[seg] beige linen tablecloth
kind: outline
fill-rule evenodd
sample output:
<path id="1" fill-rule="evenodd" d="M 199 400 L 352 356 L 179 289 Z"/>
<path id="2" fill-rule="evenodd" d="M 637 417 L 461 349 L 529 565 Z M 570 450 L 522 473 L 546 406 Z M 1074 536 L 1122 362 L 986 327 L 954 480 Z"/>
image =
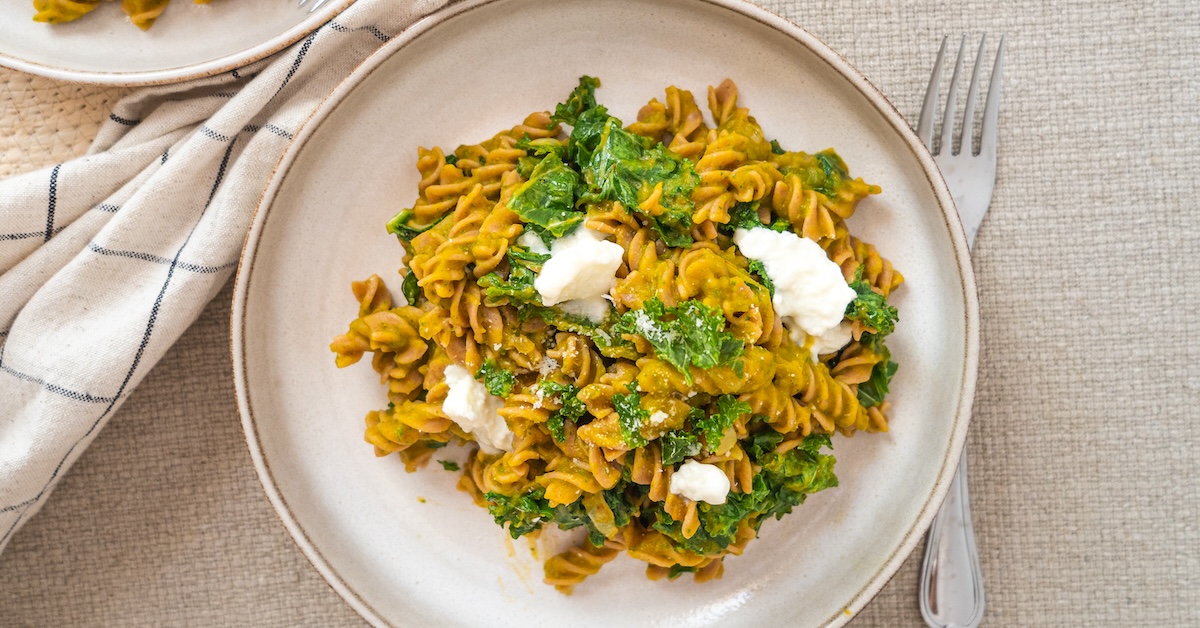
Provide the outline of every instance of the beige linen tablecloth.
<path id="1" fill-rule="evenodd" d="M 982 320 L 980 380 L 970 441 L 973 507 L 986 581 L 989 625 L 1200 625 L 1200 447 L 1195 400 L 1200 387 L 1200 231 L 1190 190 L 1200 168 L 1200 5 L 1189 0 L 1149 3 L 919 1 L 759 1 L 808 29 L 856 64 L 910 119 L 914 117 L 942 34 L 1007 31 L 1009 48 L 1000 136 L 1000 182 L 974 251 Z M 288 537 L 261 491 L 242 438 L 230 375 L 227 287 L 138 388 L 0 559 L 0 625 L 361 625 L 361 621 L 322 580 Z M 123 89 L 67 85 L 0 69 L 0 177 L 31 170 L 81 153 Z M 915 554 L 857 619 L 854 626 L 921 625 L 916 598 L 919 555 Z"/>

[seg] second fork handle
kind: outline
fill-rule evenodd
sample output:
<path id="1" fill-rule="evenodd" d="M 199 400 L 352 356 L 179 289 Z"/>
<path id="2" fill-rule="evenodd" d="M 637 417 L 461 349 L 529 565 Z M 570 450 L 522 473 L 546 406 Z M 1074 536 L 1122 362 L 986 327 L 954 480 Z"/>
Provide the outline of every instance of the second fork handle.
<path id="1" fill-rule="evenodd" d="M 946 498 L 929 531 L 926 541 L 926 552 L 921 578 L 920 603 L 922 615 L 929 625 L 938 628 L 974 628 L 981 622 L 984 611 L 984 593 L 982 573 L 973 531 L 969 500 L 966 450 L 964 446 L 963 454 Z"/>

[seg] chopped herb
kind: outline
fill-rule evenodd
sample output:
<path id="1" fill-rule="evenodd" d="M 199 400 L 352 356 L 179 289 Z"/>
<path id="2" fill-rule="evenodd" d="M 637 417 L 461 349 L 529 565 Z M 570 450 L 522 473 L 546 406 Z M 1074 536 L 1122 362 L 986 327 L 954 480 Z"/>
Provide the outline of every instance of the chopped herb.
<path id="1" fill-rule="evenodd" d="M 492 395 L 503 398 L 509 396 L 516 381 L 515 375 L 499 366 L 494 359 L 487 359 L 476 374 L 476 378 L 481 378 L 485 386 Z"/>
<path id="2" fill-rule="evenodd" d="M 454 154 L 445 155 L 445 162 L 450 165 L 454 165 L 458 162 L 458 157 Z"/>
<path id="3" fill-rule="evenodd" d="M 770 143 L 772 153 L 778 155 L 785 154 L 786 151 L 782 148 L 778 141 L 779 140 L 772 140 Z"/>
<path id="4" fill-rule="evenodd" d="M 642 309 L 626 311 L 613 327 L 613 331 L 622 334 L 640 335 L 652 345 L 657 356 L 676 367 L 684 376 L 689 385 L 694 381 L 689 366 L 707 369 L 728 363 L 736 369 L 740 360 L 735 363 L 734 359 L 742 355 L 745 343 L 725 331 L 726 319 L 720 309 L 708 306 L 697 300 L 689 300 L 673 307 L 666 307 L 660 299 L 655 297 L 644 302 Z"/>
<path id="5" fill-rule="evenodd" d="M 426 446 L 430 449 L 438 449 L 443 448 L 447 446 L 447 442 L 435 441 L 425 441 Z"/>
<path id="6" fill-rule="evenodd" d="M 453 461 L 439 459 L 437 462 L 447 471 L 459 471 L 460 469 L 459 464 Z"/>
<path id="7" fill-rule="evenodd" d="M 635 392 L 626 394 L 613 394 L 612 401 L 618 416 L 618 421 L 623 438 L 630 449 L 647 446 L 648 440 L 641 434 L 640 429 L 648 417 L 648 412 L 641 407 L 641 395 Z"/>

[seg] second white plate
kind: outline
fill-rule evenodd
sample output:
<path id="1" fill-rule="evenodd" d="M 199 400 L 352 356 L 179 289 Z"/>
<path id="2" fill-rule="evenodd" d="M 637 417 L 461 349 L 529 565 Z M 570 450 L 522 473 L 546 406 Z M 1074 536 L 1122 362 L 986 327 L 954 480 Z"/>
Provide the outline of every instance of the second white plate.
<path id="1" fill-rule="evenodd" d="M 144 32 L 132 24 L 116 2 L 107 2 L 76 21 L 55 25 L 32 22 L 34 11 L 31 0 L 5 0 L 0 3 L 0 65 L 60 80 L 119 85 L 139 85 L 169 83 L 211 75 L 240 67 L 278 51 L 306 36 L 348 6 L 354 0 L 332 0 L 310 15 L 307 8 L 298 6 L 298 0 L 214 0 L 208 4 L 195 4 L 189 0 L 174 0 L 150 30 Z"/>

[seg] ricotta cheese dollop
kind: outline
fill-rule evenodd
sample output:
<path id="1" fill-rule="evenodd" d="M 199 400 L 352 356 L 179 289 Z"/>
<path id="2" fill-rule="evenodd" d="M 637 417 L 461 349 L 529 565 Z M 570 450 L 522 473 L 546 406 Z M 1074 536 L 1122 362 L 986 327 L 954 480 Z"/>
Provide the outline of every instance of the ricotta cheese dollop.
<path id="1" fill-rule="evenodd" d="M 608 314 L 611 305 L 603 298 L 611 289 L 616 280 L 616 272 L 620 265 L 625 250 L 619 245 L 606 240 L 605 234 L 581 226 L 568 235 L 553 242 L 550 251 L 551 258 L 546 261 L 534 283 L 544 305 L 551 306 L 561 304 L 564 311 L 598 322 Z"/>
<path id="2" fill-rule="evenodd" d="M 670 481 L 670 492 L 695 501 L 701 501 L 716 505 L 724 504 L 731 487 L 728 477 L 721 468 L 715 465 L 696 462 L 695 460 L 688 460 L 681 465 L 679 469 L 672 474 Z"/>
<path id="3" fill-rule="evenodd" d="M 777 312 L 790 327 L 793 340 L 801 344 L 805 342 L 805 336 L 821 337 L 842 322 L 847 305 L 856 297 L 856 292 L 846 282 L 838 265 L 827 258 L 824 250 L 815 242 L 789 231 L 783 232 L 758 227 L 751 229 L 736 229 L 733 239 L 745 257 L 762 262 L 768 276 L 775 286 L 773 304 Z"/>
<path id="4" fill-rule="evenodd" d="M 503 400 L 490 394 L 482 383 L 478 382 L 468 370 L 456 364 L 451 364 L 444 370 L 444 376 L 450 390 L 442 404 L 444 413 L 466 432 L 472 434 L 484 452 L 490 454 L 511 450 L 513 436 L 504 419 L 496 411 L 505 404 Z"/>

